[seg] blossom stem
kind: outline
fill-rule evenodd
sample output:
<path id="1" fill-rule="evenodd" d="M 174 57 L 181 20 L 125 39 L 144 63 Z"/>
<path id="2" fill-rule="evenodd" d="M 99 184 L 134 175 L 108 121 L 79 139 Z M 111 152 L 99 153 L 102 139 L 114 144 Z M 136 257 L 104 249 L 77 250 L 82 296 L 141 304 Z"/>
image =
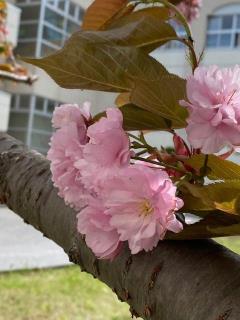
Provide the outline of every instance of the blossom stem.
<path id="1" fill-rule="evenodd" d="M 160 162 L 151 160 L 146 158 L 144 158 L 137 156 L 133 156 L 135 157 L 131 157 L 131 159 L 145 162 L 149 163 L 163 167 L 163 166 Z"/>
<path id="2" fill-rule="evenodd" d="M 142 3 L 148 4 L 161 3 L 165 6 L 169 8 L 173 11 L 174 11 L 179 22 L 181 22 L 185 29 L 188 37 L 190 41 L 191 40 L 193 43 L 193 39 L 191 30 L 189 25 L 185 17 L 178 9 L 175 5 L 166 0 L 141 0 Z M 138 1 L 137 1 L 138 3 L 140 2 Z"/>
<path id="3" fill-rule="evenodd" d="M 188 37 L 191 42 L 193 43 L 193 38 L 192 34 L 191 29 L 185 17 L 178 9 L 175 5 L 166 0 L 153 0 L 153 2 L 159 2 L 163 4 L 167 7 L 174 11 L 176 15 L 178 21 L 181 22 L 186 31 Z"/>
<path id="4" fill-rule="evenodd" d="M 137 153 L 136 152 L 136 156 L 140 156 L 146 153 L 147 151 L 147 149 L 145 149 L 141 151 Z"/>
<path id="5" fill-rule="evenodd" d="M 202 168 L 202 177 L 205 177 L 207 173 L 207 168 L 209 157 L 209 155 L 205 155 L 204 164 Z"/>
<path id="6" fill-rule="evenodd" d="M 180 22 L 184 28 L 186 32 L 187 36 L 188 39 L 181 39 L 179 38 L 175 40 L 182 42 L 186 45 L 188 46 L 191 59 L 192 71 L 194 72 L 197 67 L 198 67 L 199 63 L 194 47 L 194 42 L 192 32 L 188 22 L 184 15 L 181 13 L 175 5 L 166 0 L 139 0 L 143 3 L 148 4 L 160 3 L 172 10 L 175 14 L 175 16 L 176 20 Z"/>
<path id="7" fill-rule="evenodd" d="M 130 137 L 142 143 L 143 144 L 142 140 L 138 137 L 133 134 L 129 133 L 128 132 L 129 137 Z"/>
<path id="8" fill-rule="evenodd" d="M 168 164 L 163 162 L 150 160 L 150 159 L 143 158 L 138 156 L 134 156 L 133 158 L 132 156 L 132 159 L 141 161 L 149 163 L 170 169 L 183 173 L 186 173 L 186 171 L 182 169 Z"/>

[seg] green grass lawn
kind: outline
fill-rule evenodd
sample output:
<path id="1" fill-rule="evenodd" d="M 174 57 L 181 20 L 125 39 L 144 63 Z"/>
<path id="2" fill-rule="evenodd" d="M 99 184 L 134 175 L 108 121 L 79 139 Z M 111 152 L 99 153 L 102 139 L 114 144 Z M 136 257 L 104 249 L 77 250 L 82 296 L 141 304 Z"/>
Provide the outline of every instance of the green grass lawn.
<path id="1" fill-rule="evenodd" d="M 127 305 L 118 301 L 114 293 L 106 286 L 85 273 L 81 273 L 78 267 L 66 267 L 68 268 L 34 271 L 13 272 L 0 274 L 0 320 L 131 320 Z M 238 237 L 219 239 L 219 242 L 229 247 L 240 254 L 240 238 Z"/>
<path id="2" fill-rule="evenodd" d="M 79 267 L 65 267 L 67 268 L 36 271 L 13 272 L 4 274 L 0 274 L 0 320 L 109 320 L 131 320 L 127 305 L 118 301 L 114 293 L 106 286 L 85 273 L 80 273 Z"/>

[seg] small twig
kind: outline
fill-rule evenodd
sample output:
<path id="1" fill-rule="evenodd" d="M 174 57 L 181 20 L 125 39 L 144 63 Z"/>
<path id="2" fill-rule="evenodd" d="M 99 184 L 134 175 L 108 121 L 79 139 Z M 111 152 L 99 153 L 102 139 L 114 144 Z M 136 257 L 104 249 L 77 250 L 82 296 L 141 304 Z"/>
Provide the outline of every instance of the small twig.
<path id="1" fill-rule="evenodd" d="M 204 164 L 202 168 L 201 177 L 205 177 L 207 173 L 207 170 L 208 166 L 207 168 L 209 157 L 209 155 L 205 155 Z"/>
<path id="2" fill-rule="evenodd" d="M 141 161 L 153 164 L 161 167 L 162 168 L 166 168 L 174 170 L 182 173 L 186 173 L 186 171 L 182 169 L 166 163 L 158 161 L 155 161 L 148 159 L 137 156 L 133 156 L 135 157 L 132 157 L 132 159 Z"/>
<path id="3" fill-rule="evenodd" d="M 136 152 L 136 156 L 139 156 L 144 154 L 148 151 L 145 149 L 141 151 L 137 153 Z"/>
<path id="4" fill-rule="evenodd" d="M 128 133 L 129 137 L 130 137 L 140 142 L 144 145 L 141 139 L 138 137 L 130 133 Z"/>

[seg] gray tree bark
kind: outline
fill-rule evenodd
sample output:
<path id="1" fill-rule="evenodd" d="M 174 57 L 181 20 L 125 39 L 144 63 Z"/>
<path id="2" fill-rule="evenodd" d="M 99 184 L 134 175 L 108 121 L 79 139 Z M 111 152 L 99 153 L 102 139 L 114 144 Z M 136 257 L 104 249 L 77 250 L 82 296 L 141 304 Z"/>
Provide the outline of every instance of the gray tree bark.
<path id="1" fill-rule="evenodd" d="M 88 272 L 108 285 L 118 295 L 119 299 L 129 304 L 132 315 L 154 320 L 240 320 L 240 257 L 230 251 L 210 240 L 188 241 L 165 241 L 160 243 L 157 248 L 150 253 L 141 253 L 132 257 L 126 246 L 122 254 L 112 262 L 97 260 L 85 243 L 83 238 L 76 232 L 76 213 L 64 204 L 63 200 L 58 197 L 56 191 L 52 185 L 48 161 L 41 155 L 24 147 L 22 143 L 6 135 L 0 135 L 0 200 L 12 210 L 22 217 L 25 222 L 32 225 L 50 239 L 54 241 L 63 248 L 71 261 L 80 266 L 82 271 Z"/>

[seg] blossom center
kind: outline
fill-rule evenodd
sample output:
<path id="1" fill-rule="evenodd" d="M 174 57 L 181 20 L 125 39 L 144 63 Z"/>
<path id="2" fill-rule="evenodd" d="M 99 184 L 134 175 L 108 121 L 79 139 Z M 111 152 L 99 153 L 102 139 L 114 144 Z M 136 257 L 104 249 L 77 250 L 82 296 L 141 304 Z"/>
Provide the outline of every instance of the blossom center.
<path id="1" fill-rule="evenodd" d="M 140 203 L 140 216 L 144 215 L 143 216 L 145 217 L 151 214 L 152 214 L 153 210 L 154 210 L 152 205 L 149 200 L 145 199 Z"/>

